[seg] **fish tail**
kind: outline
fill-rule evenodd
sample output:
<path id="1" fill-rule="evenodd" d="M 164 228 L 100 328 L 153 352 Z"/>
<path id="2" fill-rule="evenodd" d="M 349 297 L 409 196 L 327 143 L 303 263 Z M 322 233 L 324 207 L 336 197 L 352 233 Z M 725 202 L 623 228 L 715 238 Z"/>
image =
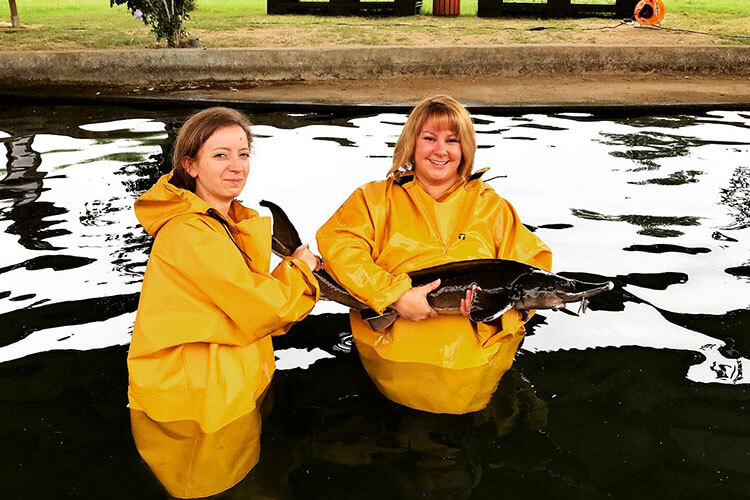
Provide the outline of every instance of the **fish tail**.
<path id="1" fill-rule="evenodd" d="M 284 211 L 278 205 L 262 199 L 259 204 L 271 211 L 273 220 L 272 249 L 274 253 L 282 257 L 289 257 L 302 243 L 298 233 L 296 229 Z"/>
<path id="2" fill-rule="evenodd" d="M 397 312 L 389 309 L 382 314 L 378 314 L 374 311 L 370 309 L 360 311 L 360 316 L 363 320 L 367 321 L 371 329 L 375 331 L 383 331 L 389 327 L 397 320 L 399 316 Z"/>

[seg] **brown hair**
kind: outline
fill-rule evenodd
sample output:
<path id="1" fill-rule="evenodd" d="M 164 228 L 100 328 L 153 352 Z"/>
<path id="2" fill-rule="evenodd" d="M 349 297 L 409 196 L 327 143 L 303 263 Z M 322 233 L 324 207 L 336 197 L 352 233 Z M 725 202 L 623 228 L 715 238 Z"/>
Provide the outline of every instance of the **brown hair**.
<path id="1" fill-rule="evenodd" d="M 416 105 L 410 114 L 396 144 L 393 156 L 393 165 L 386 176 L 399 177 L 404 170 L 410 170 L 409 165 L 413 168 L 416 143 L 419 133 L 427 120 L 433 118 L 438 121 L 437 127 L 451 129 L 456 135 L 461 146 L 462 154 L 462 159 L 457 171 L 458 178 L 465 182 L 472 172 L 476 147 L 476 136 L 469 112 L 458 101 L 448 96 L 440 95 L 425 99 Z"/>
<path id="2" fill-rule="evenodd" d="M 200 148 L 217 129 L 227 126 L 238 125 L 244 129 L 247 135 L 248 147 L 251 147 L 252 138 L 251 129 L 251 123 L 248 117 L 240 111 L 224 107 L 213 107 L 195 113 L 183 124 L 178 133 L 174 146 L 172 161 L 173 168 L 170 183 L 180 188 L 195 192 L 196 181 L 186 170 L 183 164 L 184 157 L 195 159 Z"/>

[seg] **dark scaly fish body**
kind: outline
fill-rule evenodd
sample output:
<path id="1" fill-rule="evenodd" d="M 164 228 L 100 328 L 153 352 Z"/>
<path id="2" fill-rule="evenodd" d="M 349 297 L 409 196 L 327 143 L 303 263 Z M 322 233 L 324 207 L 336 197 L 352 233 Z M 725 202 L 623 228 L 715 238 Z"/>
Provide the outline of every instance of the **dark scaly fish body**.
<path id="1" fill-rule="evenodd" d="M 336 302 L 361 311 L 371 309 L 367 305 L 355 298 L 333 279 L 324 269 L 312 272 L 318 281 L 321 291 L 321 299 Z"/>
<path id="2" fill-rule="evenodd" d="M 469 314 L 472 321 L 493 324 L 509 309 L 515 308 L 526 318 L 530 310 L 541 309 L 563 310 L 567 302 L 581 302 L 581 310 L 585 312 L 588 298 L 614 288 L 613 282 L 589 283 L 563 277 L 520 262 L 502 259 L 476 259 L 448 263 L 430 267 L 408 273 L 414 286 L 423 286 L 440 278 L 441 285 L 426 296 L 431 307 L 441 314 L 460 314 L 460 303 L 468 289 L 476 287 Z M 360 311 L 361 316 L 377 331 L 387 328 L 399 317 L 392 309 L 379 314 L 351 295 L 324 270 L 312 272 L 319 281 L 322 299 L 334 301 Z M 274 252 L 281 256 L 289 256 L 302 243 L 297 232 L 281 208 L 270 202 L 262 201 L 260 205 L 270 209 L 273 215 L 273 230 L 272 247 Z"/>
<path id="3" fill-rule="evenodd" d="M 610 290 L 615 286 L 612 282 L 598 283 L 590 283 L 566 278 L 517 261 L 501 259 L 477 259 L 449 263 L 424 269 L 409 273 L 413 286 L 420 286 L 441 279 L 441 286 L 427 295 L 428 302 L 437 312 L 445 314 L 460 314 L 460 302 L 465 296 L 467 290 L 476 286 L 470 312 L 470 317 L 474 322 L 491 323 L 512 307 L 522 313 L 537 309 L 563 309 L 566 303 L 581 301 L 583 308 L 587 299 L 602 292 Z"/>

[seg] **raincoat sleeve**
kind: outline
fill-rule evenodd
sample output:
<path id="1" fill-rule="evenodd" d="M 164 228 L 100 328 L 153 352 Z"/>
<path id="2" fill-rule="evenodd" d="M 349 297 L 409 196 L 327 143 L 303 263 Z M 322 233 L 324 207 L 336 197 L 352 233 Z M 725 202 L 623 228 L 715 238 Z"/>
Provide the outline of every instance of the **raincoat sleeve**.
<path id="1" fill-rule="evenodd" d="M 411 288 L 411 280 L 405 273 L 396 275 L 390 273 L 376 264 L 373 258 L 373 250 L 376 246 L 377 229 L 371 214 L 371 208 L 378 209 L 369 205 L 362 188 L 359 188 L 317 232 L 317 242 L 327 270 L 335 280 L 357 299 L 363 302 L 376 311 L 381 312 Z"/>
<path id="2" fill-rule="evenodd" d="M 164 226 L 156 239 L 151 259 L 159 259 L 165 267 L 170 268 L 173 280 L 187 291 L 196 303 L 211 303 L 228 317 L 236 327 L 231 329 L 204 327 L 197 329 L 189 341 L 236 345 L 248 345 L 305 317 L 311 310 L 319 296 L 318 283 L 305 264 L 295 259 L 286 259 L 270 274 L 251 271 L 241 254 L 226 234 L 217 232 L 205 221 L 197 219 L 170 223 Z M 181 309 L 191 310 L 190 304 L 180 304 Z M 195 307 L 196 314 L 200 314 L 200 307 Z"/>
<path id="3" fill-rule="evenodd" d="M 298 299 L 302 302 L 297 305 L 296 311 L 301 312 L 301 316 L 297 319 L 291 321 L 272 332 L 273 336 L 281 335 L 287 332 L 294 323 L 304 318 L 312 309 L 315 303 L 320 297 L 320 293 L 319 284 L 306 263 L 299 259 L 287 257 L 272 271 L 271 275 L 281 283 L 299 283 L 301 273 L 303 280 L 302 286 L 306 288 Z M 305 304 L 309 301 L 306 299 L 313 299 L 308 308 Z"/>
<path id="4" fill-rule="evenodd" d="M 550 271 L 552 264 L 552 254 L 549 248 L 523 224 L 513 206 L 505 200 L 501 198 L 497 201 L 499 210 L 495 221 L 494 234 L 496 254 L 497 258 L 519 261 L 545 270 Z M 525 332 L 521 315 L 516 309 L 511 309 L 502 315 L 502 329 L 484 324 L 477 324 L 477 334 L 483 346 L 488 346 L 499 341 L 510 340 L 515 332 Z M 535 311 L 529 311 L 529 318 L 533 315 Z"/>

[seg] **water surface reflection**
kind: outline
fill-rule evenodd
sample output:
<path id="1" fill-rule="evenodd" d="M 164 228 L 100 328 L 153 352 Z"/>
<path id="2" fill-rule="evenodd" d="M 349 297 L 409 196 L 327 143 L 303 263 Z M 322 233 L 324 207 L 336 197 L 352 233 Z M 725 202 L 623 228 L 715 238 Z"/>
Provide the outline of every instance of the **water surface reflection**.
<path id="1" fill-rule="evenodd" d="M 226 498 L 349 498 L 353 490 L 365 498 L 471 498 L 552 496 L 558 498 L 742 496 L 750 489 L 750 432 L 746 424 L 750 354 L 750 114 L 718 111 L 700 115 L 611 118 L 582 114 L 475 116 L 478 138 L 477 167 L 491 167 L 491 185 L 515 204 L 524 221 L 555 251 L 555 271 L 577 279 L 616 282 L 616 289 L 591 301 L 591 312 L 579 317 L 544 311 L 533 319 L 517 361 L 485 411 L 463 416 L 430 415 L 395 406 L 376 392 L 353 352 L 347 319 L 340 307 L 323 303 L 287 336 L 275 339 L 280 368 L 274 384 L 275 407 L 264 429 L 261 464 Z M 5 445 L 0 468 L 11 496 L 159 498 L 165 496 L 140 461 L 130 439 L 126 402 L 125 355 L 151 241 L 132 215 L 132 201 L 166 171 L 175 132 L 191 110 L 6 106 L 0 111 L 0 138 L 6 153 L 0 172 L 0 436 Z M 254 207 L 264 197 L 284 206 L 306 241 L 314 242 L 314 232 L 356 186 L 383 176 L 406 116 L 399 114 L 266 113 L 254 115 L 256 139 L 244 201 Z"/>

